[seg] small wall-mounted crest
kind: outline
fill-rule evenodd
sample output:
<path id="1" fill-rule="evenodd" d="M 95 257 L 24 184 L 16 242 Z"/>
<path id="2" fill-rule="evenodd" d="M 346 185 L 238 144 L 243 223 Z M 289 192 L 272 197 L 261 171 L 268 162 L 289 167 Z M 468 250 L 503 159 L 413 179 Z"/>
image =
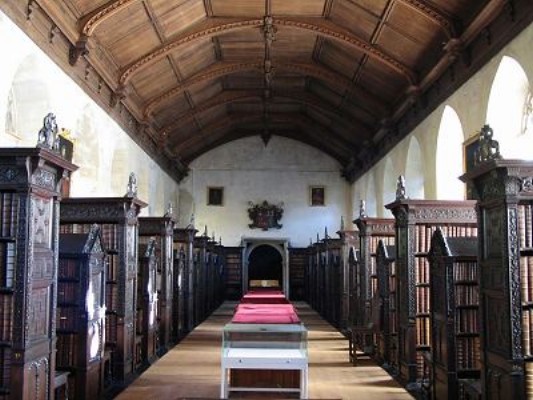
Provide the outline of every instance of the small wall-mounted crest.
<path id="1" fill-rule="evenodd" d="M 264 201 L 260 204 L 254 204 L 253 202 L 249 202 L 249 206 L 248 211 L 249 217 L 253 222 L 248 225 L 250 229 L 259 228 L 266 231 L 271 228 L 281 229 L 282 225 L 278 221 L 282 218 L 283 212 L 283 203 L 276 205 L 269 204 L 267 201 Z"/>

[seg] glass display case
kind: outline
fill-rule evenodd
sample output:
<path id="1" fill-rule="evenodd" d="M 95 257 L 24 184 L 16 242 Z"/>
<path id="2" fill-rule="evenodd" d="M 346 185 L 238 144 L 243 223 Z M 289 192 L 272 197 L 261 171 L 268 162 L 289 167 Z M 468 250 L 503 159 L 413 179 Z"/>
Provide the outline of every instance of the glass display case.
<path id="1" fill-rule="evenodd" d="M 228 398 L 228 394 L 233 391 L 288 392 L 300 392 L 300 398 L 307 398 L 308 386 L 308 370 L 307 329 L 301 324 L 239 324 L 229 323 L 223 327 L 223 336 L 221 366 L 221 398 Z"/>

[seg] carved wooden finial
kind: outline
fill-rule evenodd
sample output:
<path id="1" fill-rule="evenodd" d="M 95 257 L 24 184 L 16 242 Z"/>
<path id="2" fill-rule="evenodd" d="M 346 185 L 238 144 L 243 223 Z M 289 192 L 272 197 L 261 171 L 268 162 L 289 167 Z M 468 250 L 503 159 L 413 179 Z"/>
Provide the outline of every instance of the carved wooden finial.
<path id="1" fill-rule="evenodd" d="M 204 232 L 203 236 L 206 237 L 208 237 L 208 232 L 207 225 L 205 225 L 204 228 Z"/>
<path id="2" fill-rule="evenodd" d="M 131 197 L 137 197 L 137 181 L 136 176 L 134 172 L 131 172 L 129 176 L 126 196 Z"/>
<path id="3" fill-rule="evenodd" d="M 364 218 L 367 217 L 366 212 L 366 205 L 365 200 L 361 200 L 360 202 L 360 206 L 359 213 L 360 218 Z"/>
<path id="4" fill-rule="evenodd" d="M 406 196 L 405 179 L 403 175 L 399 175 L 399 176 L 397 180 L 396 195 L 396 200 L 402 200 L 406 198 Z"/>
<path id="5" fill-rule="evenodd" d="M 165 214 L 166 217 L 172 217 L 173 215 L 173 207 L 172 202 L 169 202 L 167 208 L 167 210 Z"/>
<path id="6" fill-rule="evenodd" d="M 319 233 L 317 233 L 316 236 L 316 242 L 319 243 L 320 241 L 319 237 Z"/>
<path id="7" fill-rule="evenodd" d="M 345 227 L 344 220 L 343 216 L 341 216 L 340 229 L 340 231 L 344 231 Z"/>
<path id="8" fill-rule="evenodd" d="M 480 132 L 479 142 L 479 146 L 476 152 L 475 157 L 476 165 L 483 162 L 502 158 L 499 149 L 499 144 L 497 140 L 492 139 L 493 135 L 493 129 L 486 123 L 482 128 Z"/>
<path id="9" fill-rule="evenodd" d="M 325 237 L 323 238 L 328 239 L 329 238 L 328 234 L 328 230 L 326 225 L 325 230 Z"/>
<path id="10" fill-rule="evenodd" d="M 38 138 L 37 145 L 48 149 L 53 150 L 58 147 L 58 126 L 56 120 L 56 116 L 52 113 L 48 113 L 43 120 L 43 127 L 39 130 L 38 134 Z"/>

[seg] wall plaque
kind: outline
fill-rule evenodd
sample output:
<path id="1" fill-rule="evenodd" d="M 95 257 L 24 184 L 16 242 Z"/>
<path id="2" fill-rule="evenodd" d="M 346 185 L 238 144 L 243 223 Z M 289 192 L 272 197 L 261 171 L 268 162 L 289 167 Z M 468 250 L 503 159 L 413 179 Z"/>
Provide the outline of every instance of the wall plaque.
<path id="1" fill-rule="evenodd" d="M 281 229 L 282 225 L 278 221 L 282 218 L 283 212 L 283 203 L 276 205 L 269 204 L 267 201 L 264 201 L 260 204 L 254 204 L 253 202 L 249 202 L 248 214 L 250 219 L 254 222 L 248 225 L 250 229 L 258 228 L 266 231 L 271 228 Z"/>

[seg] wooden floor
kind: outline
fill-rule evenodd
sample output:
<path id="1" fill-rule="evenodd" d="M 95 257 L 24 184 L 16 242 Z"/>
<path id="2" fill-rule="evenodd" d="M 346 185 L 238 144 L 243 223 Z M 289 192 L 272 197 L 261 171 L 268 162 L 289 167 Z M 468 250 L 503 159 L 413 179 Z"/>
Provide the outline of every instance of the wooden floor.
<path id="1" fill-rule="evenodd" d="M 235 303 L 226 302 L 219 309 L 137 379 L 124 391 L 115 398 L 119 400 L 170 400 L 204 398 L 219 399 L 220 382 L 221 327 L 230 320 Z M 401 387 L 381 368 L 369 360 L 362 359 L 357 366 L 352 366 L 348 361 L 348 342 L 343 336 L 324 320 L 305 303 L 296 303 L 300 317 L 309 331 L 309 399 L 363 399 L 367 400 L 380 399 L 413 399 L 410 395 Z M 232 393 L 230 398 L 273 398 L 273 394 L 245 393 Z M 291 398 L 280 394 L 277 398 Z"/>

